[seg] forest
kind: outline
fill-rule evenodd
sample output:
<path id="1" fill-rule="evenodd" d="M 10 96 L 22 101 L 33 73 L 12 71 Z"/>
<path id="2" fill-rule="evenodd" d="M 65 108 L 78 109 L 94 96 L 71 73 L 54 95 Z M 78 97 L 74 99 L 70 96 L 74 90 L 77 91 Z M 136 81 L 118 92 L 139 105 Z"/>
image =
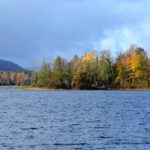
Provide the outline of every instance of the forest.
<path id="1" fill-rule="evenodd" d="M 26 85 L 31 85 L 31 81 L 32 73 L 28 71 L 25 72 L 25 71 L 18 72 L 20 71 L 15 72 L 17 71 L 13 72 L 14 71 L 8 72 L 9 71 L 5 72 L 7 71 L 3 72 L 0 72 L 0 85 L 3 86 L 15 85 L 16 86 L 24 85 L 28 86 Z"/>
<path id="2" fill-rule="evenodd" d="M 133 45 L 123 53 L 118 53 L 116 58 L 113 58 L 110 50 L 94 51 L 90 51 L 86 54 L 80 58 L 77 54 L 69 61 L 59 56 L 54 59 L 46 59 L 41 66 L 40 70 L 36 71 L 34 70 L 27 72 L 0 72 L 0 85 L 28 85 L 35 87 L 55 89 L 108 89 L 131 88 L 150 88 L 150 59 L 148 51 L 144 50 L 143 48 Z"/>
<path id="3" fill-rule="evenodd" d="M 90 51 L 82 57 L 75 55 L 72 60 L 68 61 L 64 59 L 59 56 L 54 60 L 45 60 L 42 65 L 41 69 L 38 73 L 34 72 L 32 76 L 35 82 L 32 82 L 32 85 L 42 87 L 54 88 L 58 89 L 62 88 L 63 89 L 99 89 L 104 88 L 108 89 L 119 88 L 146 88 L 150 87 L 150 58 L 147 51 L 140 47 L 133 45 L 123 53 L 118 53 L 117 57 L 114 59 L 111 54 L 111 51 L 107 50 L 97 51 Z"/>

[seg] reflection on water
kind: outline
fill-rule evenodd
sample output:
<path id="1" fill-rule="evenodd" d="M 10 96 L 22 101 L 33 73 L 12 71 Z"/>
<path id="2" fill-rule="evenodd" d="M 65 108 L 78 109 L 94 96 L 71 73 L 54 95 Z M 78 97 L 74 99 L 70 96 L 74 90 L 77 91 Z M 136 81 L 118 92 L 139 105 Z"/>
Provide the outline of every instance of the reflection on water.
<path id="1" fill-rule="evenodd" d="M 150 148 L 150 92 L 142 92 L 104 91 L 23 91 L 6 88 L 1 88 L 0 91 L 0 150 L 149 150 Z"/>

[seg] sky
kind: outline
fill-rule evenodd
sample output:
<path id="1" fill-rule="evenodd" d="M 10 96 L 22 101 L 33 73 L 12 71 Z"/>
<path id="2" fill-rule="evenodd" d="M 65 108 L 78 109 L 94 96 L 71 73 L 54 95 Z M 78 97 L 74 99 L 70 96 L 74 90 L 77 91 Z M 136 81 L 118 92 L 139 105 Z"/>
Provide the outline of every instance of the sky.
<path id="1" fill-rule="evenodd" d="M 150 49 L 150 0 L 79 0 L 0 0 L 0 58 L 3 59 L 12 61 L 17 63 L 24 67 L 31 67 L 36 64 L 40 64 L 45 58 L 51 58 L 59 55 L 67 59 L 71 58 L 77 53 L 80 57 L 90 50 L 97 50 L 110 49 L 114 56 L 119 51 L 125 51 L 131 44 L 135 44 L 148 50 Z"/>

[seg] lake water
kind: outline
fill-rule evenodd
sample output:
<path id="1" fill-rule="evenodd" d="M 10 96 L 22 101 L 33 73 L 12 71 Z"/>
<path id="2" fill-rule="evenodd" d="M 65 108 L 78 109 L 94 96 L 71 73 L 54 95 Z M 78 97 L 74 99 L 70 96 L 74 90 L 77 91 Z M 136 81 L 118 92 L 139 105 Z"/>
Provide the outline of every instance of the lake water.
<path id="1" fill-rule="evenodd" d="M 24 91 L 7 88 L 0 88 L 0 150 L 150 150 L 150 92 L 146 91 L 141 92 L 137 91 L 133 92 L 123 91 Z"/>

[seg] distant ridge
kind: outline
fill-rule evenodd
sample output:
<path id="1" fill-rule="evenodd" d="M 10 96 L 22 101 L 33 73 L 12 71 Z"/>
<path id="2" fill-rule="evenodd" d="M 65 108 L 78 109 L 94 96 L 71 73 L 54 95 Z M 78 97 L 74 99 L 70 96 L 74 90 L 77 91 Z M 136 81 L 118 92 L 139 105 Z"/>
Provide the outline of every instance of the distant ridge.
<path id="1" fill-rule="evenodd" d="M 17 64 L 10 61 L 8 61 L 0 59 L 0 71 L 8 71 L 6 72 L 11 71 L 24 71 L 26 70 Z"/>

